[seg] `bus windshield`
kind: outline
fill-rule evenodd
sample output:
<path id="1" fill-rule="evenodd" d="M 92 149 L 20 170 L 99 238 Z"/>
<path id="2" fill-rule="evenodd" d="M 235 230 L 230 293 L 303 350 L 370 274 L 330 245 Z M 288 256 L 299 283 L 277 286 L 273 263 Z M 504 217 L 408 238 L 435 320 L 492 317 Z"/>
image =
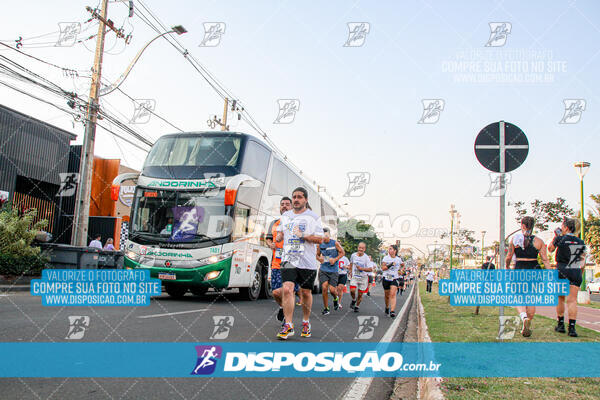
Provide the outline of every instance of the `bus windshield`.
<path id="1" fill-rule="evenodd" d="M 147 240 L 159 242 L 195 242 L 208 241 L 226 236 L 225 221 L 224 190 L 220 190 L 216 193 L 212 191 L 185 191 L 159 190 L 137 187 L 132 207 L 134 208 L 130 238 L 140 236 Z"/>
<path id="2" fill-rule="evenodd" d="M 238 162 L 241 144 L 241 138 L 229 136 L 183 136 L 169 136 L 161 138 L 155 143 L 147 157 L 144 167 L 173 166 L 193 166 L 216 167 L 236 167 Z"/>

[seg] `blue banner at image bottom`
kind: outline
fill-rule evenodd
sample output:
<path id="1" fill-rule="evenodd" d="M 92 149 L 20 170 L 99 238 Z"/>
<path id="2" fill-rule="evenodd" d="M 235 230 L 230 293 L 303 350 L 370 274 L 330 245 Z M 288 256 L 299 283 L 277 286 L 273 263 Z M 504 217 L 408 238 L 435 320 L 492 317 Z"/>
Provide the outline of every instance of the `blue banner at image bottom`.
<path id="1" fill-rule="evenodd" d="M 387 376 L 426 377 L 600 377 L 600 343 L 380 343 L 366 342 L 328 343 L 268 342 L 238 343 L 215 342 L 211 343 L 0 343 L 0 377 L 264 377 L 382 377 Z M 573 354 L 577 354 L 577 362 L 572 362 Z"/>

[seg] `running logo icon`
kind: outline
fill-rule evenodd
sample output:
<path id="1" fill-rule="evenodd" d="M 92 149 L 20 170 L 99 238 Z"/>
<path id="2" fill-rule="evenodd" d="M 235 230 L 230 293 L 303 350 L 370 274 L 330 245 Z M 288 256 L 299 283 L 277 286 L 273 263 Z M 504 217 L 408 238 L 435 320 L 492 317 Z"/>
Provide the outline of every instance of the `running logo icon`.
<path id="1" fill-rule="evenodd" d="M 354 339 L 365 340 L 372 339 L 375 329 L 378 325 L 379 320 L 378 316 L 357 316 L 359 328 L 356 335 Z"/>
<path id="2" fill-rule="evenodd" d="M 486 47 L 500 47 L 504 46 L 507 40 L 508 34 L 510 34 L 512 29 L 512 24 L 508 22 L 489 22 L 490 30 L 490 36 L 485 46 Z"/>
<path id="3" fill-rule="evenodd" d="M 297 99 L 279 99 L 277 100 L 279 111 L 278 109 L 278 114 L 273 124 L 288 124 L 292 123 L 295 119 L 296 114 L 299 110 L 300 105 L 300 101 Z"/>
<path id="4" fill-rule="evenodd" d="M 156 105 L 156 101 L 153 99 L 138 99 L 134 101 L 134 112 L 132 117 L 130 121 L 131 124 L 144 124 L 149 122 L 152 113 L 155 109 Z"/>
<path id="5" fill-rule="evenodd" d="M 497 340 L 508 340 L 513 339 L 515 334 L 519 328 L 521 320 L 519 316 L 500 316 L 500 325 Z"/>
<path id="6" fill-rule="evenodd" d="M 423 107 L 423 111 L 422 116 L 418 122 L 418 124 L 434 124 L 438 122 L 442 111 L 444 110 L 445 105 L 445 101 L 442 99 L 423 99 L 422 102 Z"/>
<path id="7" fill-rule="evenodd" d="M 196 233 L 198 229 L 198 225 L 204 220 L 204 208 L 197 206 L 182 206 L 174 208 L 173 213 L 173 217 L 176 222 L 173 228 L 173 232 L 171 238 L 174 241 L 180 240 L 181 241 L 188 241 L 193 239 L 196 237 Z"/>
<path id="8" fill-rule="evenodd" d="M 234 323 L 234 316 L 213 316 L 214 328 L 212 333 L 210 339 L 220 340 L 227 339 L 227 338 Z"/>
<path id="9" fill-rule="evenodd" d="M 511 183 L 512 177 L 511 173 L 504 173 L 504 184 L 502 187 L 500 180 L 501 174 L 490 172 L 489 175 L 490 181 L 490 185 L 484 197 L 499 197 L 506 193 L 508 185 Z"/>
<path id="10" fill-rule="evenodd" d="M 581 118 L 582 114 L 586 107 L 586 101 L 583 99 L 565 99 L 563 100 L 565 108 L 564 114 L 562 118 L 559 122 L 559 124 L 575 124 L 579 122 Z"/>
<path id="11" fill-rule="evenodd" d="M 79 181 L 79 173 L 59 173 L 61 184 L 59 189 L 56 195 L 58 197 L 69 197 L 75 194 L 76 189 Z"/>
<path id="12" fill-rule="evenodd" d="M 78 340 L 84 338 L 85 330 L 89 328 L 90 316 L 68 316 L 69 324 L 69 330 L 65 338 L 69 340 Z"/>
<path id="13" fill-rule="evenodd" d="M 217 364 L 217 360 L 221 358 L 222 354 L 222 350 L 221 346 L 195 346 L 198 357 L 198 359 L 195 367 L 191 374 L 192 375 L 209 375 L 214 373 Z"/>
<path id="14" fill-rule="evenodd" d="M 349 180 L 348 187 L 343 197 L 360 197 L 364 195 L 367 186 L 370 182 L 370 172 L 348 172 L 347 175 Z"/>
<path id="15" fill-rule="evenodd" d="M 349 22 L 347 24 L 349 31 L 348 38 L 342 47 L 360 47 L 364 45 L 367 35 L 370 31 L 370 23 L 366 22 Z"/>
<path id="16" fill-rule="evenodd" d="M 54 46 L 59 47 L 70 47 L 74 45 L 76 41 L 78 35 L 81 31 L 81 24 L 76 22 L 64 22 L 62 23 L 58 23 L 59 27 L 59 36 Z"/>
<path id="17" fill-rule="evenodd" d="M 226 24 L 223 22 L 208 22 L 203 24 L 205 32 L 204 37 L 198 47 L 215 47 L 219 45 L 222 37 L 225 33 L 226 28 Z"/>

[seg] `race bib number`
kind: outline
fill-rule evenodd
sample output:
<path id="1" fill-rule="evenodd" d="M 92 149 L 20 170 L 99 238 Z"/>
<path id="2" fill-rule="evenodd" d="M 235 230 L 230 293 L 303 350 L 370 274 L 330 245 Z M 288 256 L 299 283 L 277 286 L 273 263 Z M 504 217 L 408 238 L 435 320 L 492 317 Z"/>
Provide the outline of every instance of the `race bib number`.
<path id="1" fill-rule="evenodd" d="M 275 253 L 275 257 L 279 259 L 281 259 L 283 254 L 283 248 L 276 248 Z"/>
<path id="2" fill-rule="evenodd" d="M 284 256 L 286 260 L 294 264 L 298 263 L 300 258 L 304 252 L 304 245 L 301 239 L 297 238 L 290 238 L 284 246 L 283 251 L 284 249 Z"/>
<path id="3" fill-rule="evenodd" d="M 363 271 L 359 270 L 358 267 L 364 268 L 364 265 L 356 263 L 356 267 L 354 269 L 354 275 L 357 277 L 361 277 L 363 275 Z"/>

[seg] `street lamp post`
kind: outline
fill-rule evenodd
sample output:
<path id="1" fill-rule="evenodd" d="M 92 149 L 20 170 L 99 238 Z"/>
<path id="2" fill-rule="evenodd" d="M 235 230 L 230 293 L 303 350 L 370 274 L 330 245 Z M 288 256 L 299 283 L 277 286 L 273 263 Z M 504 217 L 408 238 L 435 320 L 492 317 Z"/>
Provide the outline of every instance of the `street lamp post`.
<path id="1" fill-rule="evenodd" d="M 101 92 L 100 96 L 104 96 L 110 94 L 119 87 L 128 76 L 132 69 L 140 58 L 146 49 L 155 41 L 160 38 L 173 33 L 180 35 L 187 33 L 187 31 L 182 25 L 177 25 L 172 27 L 169 31 L 162 33 L 158 35 L 152 39 L 143 47 L 139 51 L 120 78 L 112 85 Z"/>
<path id="2" fill-rule="evenodd" d="M 482 243 L 481 247 L 482 257 L 482 266 L 484 263 L 484 239 L 486 232 L 487 231 L 481 231 L 482 237 Z"/>
<path id="3" fill-rule="evenodd" d="M 454 218 L 457 213 L 457 211 L 454 206 L 454 204 L 451 204 L 451 207 L 449 212 L 451 216 L 451 220 L 450 241 L 450 265 L 449 269 L 451 272 L 453 265 L 453 236 L 454 222 Z"/>
<path id="4" fill-rule="evenodd" d="M 580 180 L 580 198 L 581 202 L 580 221 L 580 236 L 581 240 L 585 242 L 585 231 L 584 208 L 584 185 L 583 180 L 585 175 L 588 171 L 592 163 L 581 161 L 573 164 L 576 169 Z M 585 259 L 584 262 L 583 277 L 580 289 L 583 291 L 586 289 L 585 268 Z"/>
<path id="5" fill-rule="evenodd" d="M 127 77 L 146 48 L 157 39 L 171 33 L 176 33 L 180 35 L 187 32 L 181 25 L 174 26 L 170 31 L 160 34 L 147 43 L 139 52 L 118 81 L 106 90 L 101 91 L 101 73 L 104 49 L 104 40 L 108 0 L 103 0 L 102 11 L 96 16 L 100 19 L 91 86 L 90 88 L 89 105 L 87 110 L 84 136 L 80 159 L 80 178 L 76 196 L 71 243 L 77 246 L 86 246 L 88 242 L 89 214 L 91 199 L 91 192 L 96 126 L 99 110 L 99 98 L 110 93 L 118 88 Z"/>
<path id="6" fill-rule="evenodd" d="M 458 211 L 456 214 L 456 231 L 459 235 L 457 238 L 459 241 L 459 245 L 457 245 L 458 249 L 457 254 L 457 263 L 460 268 L 461 262 L 460 257 L 464 250 L 463 247 L 463 243 L 460 239 L 460 230 L 461 231 L 460 227 L 461 221 L 461 216 L 462 216 Z M 464 265 L 465 258 L 464 256 L 462 261 Z"/>

